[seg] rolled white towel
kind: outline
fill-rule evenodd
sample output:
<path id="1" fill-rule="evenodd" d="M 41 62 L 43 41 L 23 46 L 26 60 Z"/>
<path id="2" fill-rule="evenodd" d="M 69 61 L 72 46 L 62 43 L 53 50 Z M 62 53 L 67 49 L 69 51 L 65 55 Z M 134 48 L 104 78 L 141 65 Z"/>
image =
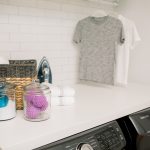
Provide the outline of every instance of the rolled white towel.
<path id="1" fill-rule="evenodd" d="M 71 87 L 67 86 L 63 86 L 61 87 L 60 88 L 60 96 L 65 97 L 71 97 L 75 95 L 75 90 Z"/>
<path id="2" fill-rule="evenodd" d="M 59 86 L 47 83 L 46 84 L 45 82 L 41 84 L 45 84 L 50 88 L 51 92 L 51 96 L 54 97 L 73 97 L 75 94 L 75 89 L 69 86 Z"/>
<path id="3" fill-rule="evenodd" d="M 73 105 L 75 101 L 75 98 L 73 97 L 51 97 L 51 105 L 54 106 L 64 106 Z"/>

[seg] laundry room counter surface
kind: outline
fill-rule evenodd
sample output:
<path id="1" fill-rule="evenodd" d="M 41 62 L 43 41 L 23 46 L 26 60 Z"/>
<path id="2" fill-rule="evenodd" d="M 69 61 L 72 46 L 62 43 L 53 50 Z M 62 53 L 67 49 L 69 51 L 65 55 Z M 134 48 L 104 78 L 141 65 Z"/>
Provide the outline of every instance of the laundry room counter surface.
<path id="1" fill-rule="evenodd" d="M 108 122 L 127 115 L 140 110 L 150 107 L 150 86 L 146 85 L 130 84 L 127 88 L 106 86 L 100 87 L 89 86 L 85 85 L 78 84 L 74 86 L 76 91 L 75 103 L 71 106 L 53 106 L 51 110 L 51 119 L 41 122 L 32 122 L 26 121 L 23 117 L 23 111 L 18 111 L 16 118 L 8 121 L 4 121 L 0 122 L 0 150 L 30 150 L 53 142 L 72 135 L 91 128 Z"/>

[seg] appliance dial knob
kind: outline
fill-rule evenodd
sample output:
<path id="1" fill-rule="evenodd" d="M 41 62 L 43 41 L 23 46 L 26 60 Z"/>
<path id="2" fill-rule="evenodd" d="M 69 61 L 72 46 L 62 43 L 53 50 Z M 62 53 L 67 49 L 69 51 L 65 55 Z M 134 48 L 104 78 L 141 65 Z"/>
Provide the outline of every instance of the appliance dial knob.
<path id="1" fill-rule="evenodd" d="M 85 143 L 80 143 L 82 144 L 79 144 L 76 150 L 94 150 L 90 145 Z"/>

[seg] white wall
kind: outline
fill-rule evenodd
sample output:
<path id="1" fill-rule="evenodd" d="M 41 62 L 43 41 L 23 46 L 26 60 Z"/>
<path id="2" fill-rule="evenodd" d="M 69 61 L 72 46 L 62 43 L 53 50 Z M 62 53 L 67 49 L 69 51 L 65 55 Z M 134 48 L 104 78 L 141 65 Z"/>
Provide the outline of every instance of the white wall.
<path id="1" fill-rule="evenodd" d="M 132 52 L 131 50 L 130 63 L 129 76 L 129 80 L 133 82 L 150 83 L 150 1 L 148 0 L 120 0 L 120 4 L 118 8 L 118 12 L 119 12 L 128 18 L 134 21 L 136 25 L 139 32 L 140 36 L 142 40 L 138 45 Z"/>
<path id="2" fill-rule="evenodd" d="M 72 42 L 72 38 L 75 26 L 78 21 L 79 20 L 89 15 L 98 8 L 108 9 L 111 10 L 113 6 L 98 5 L 93 3 L 89 3 L 83 0 L 0 0 L 0 56 L 4 56 L 10 59 L 28 59 L 35 58 L 39 61 L 43 56 L 47 56 L 49 60 L 52 70 L 54 83 L 59 84 L 71 84 L 76 82 L 78 69 L 78 54 L 77 49 L 73 46 Z M 135 22 L 136 24 L 142 40 L 139 44 L 131 53 L 130 65 L 129 72 L 129 80 L 132 81 L 146 83 L 150 83 L 150 43 L 149 45 L 150 25 L 150 0 L 121 0 L 119 5 L 118 10 L 122 14 Z"/>
<path id="3" fill-rule="evenodd" d="M 78 64 L 78 54 L 77 50 L 73 45 L 72 38 L 76 23 L 82 18 L 86 17 L 98 8 L 112 9 L 112 6 L 99 5 L 97 4 L 87 2 L 83 0 L 0 0 L 0 56 L 4 56 L 10 59 L 31 59 L 33 58 L 39 61 L 43 56 L 47 56 L 49 60 L 51 66 L 53 77 L 53 82 L 57 84 L 71 84 L 76 82 L 78 70 L 77 68 Z"/>

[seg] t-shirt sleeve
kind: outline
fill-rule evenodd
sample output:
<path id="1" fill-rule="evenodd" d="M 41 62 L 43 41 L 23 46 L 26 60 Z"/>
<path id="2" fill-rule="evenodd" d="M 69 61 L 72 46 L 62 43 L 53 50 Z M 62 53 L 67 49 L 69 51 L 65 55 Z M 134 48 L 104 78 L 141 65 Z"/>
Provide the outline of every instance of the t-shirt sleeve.
<path id="1" fill-rule="evenodd" d="M 77 44 L 81 42 L 81 37 L 82 39 L 81 34 L 81 23 L 79 21 L 76 26 L 73 38 L 73 41 Z"/>
<path id="2" fill-rule="evenodd" d="M 118 44 L 123 44 L 125 41 L 125 35 L 124 28 L 122 22 L 120 22 L 119 36 L 118 40 Z"/>
<path id="3" fill-rule="evenodd" d="M 134 23 L 132 23 L 132 36 L 131 34 L 132 38 L 131 41 L 132 39 L 130 48 L 133 49 L 135 48 L 137 42 L 141 41 L 141 39 L 139 35 L 136 27 Z"/>

